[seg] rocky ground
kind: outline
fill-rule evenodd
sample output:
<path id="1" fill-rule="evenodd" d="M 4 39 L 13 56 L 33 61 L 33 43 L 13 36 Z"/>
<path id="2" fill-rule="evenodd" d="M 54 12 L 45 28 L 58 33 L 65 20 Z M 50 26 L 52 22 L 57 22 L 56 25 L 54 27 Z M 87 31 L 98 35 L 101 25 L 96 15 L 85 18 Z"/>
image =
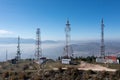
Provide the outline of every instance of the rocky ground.
<path id="1" fill-rule="evenodd" d="M 79 62 L 81 63 L 77 65 L 64 65 L 62 64 L 58 61 L 49 60 L 41 66 L 37 64 L 30 60 L 26 60 L 24 61 L 24 60 L 22 61 L 17 64 L 12 64 L 9 62 L 1 62 L 0 65 L 0 80 L 120 80 L 120 70 L 107 68 L 103 66 L 96 64 L 92 64 L 88 63 L 81 61 L 83 62 Z"/>

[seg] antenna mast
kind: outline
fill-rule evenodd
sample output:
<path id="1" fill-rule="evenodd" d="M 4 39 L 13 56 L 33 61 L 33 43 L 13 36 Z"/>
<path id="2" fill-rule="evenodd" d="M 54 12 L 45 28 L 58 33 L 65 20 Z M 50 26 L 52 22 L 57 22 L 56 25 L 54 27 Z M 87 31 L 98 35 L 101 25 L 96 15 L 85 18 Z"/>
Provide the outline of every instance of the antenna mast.
<path id="1" fill-rule="evenodd" d="M 21 58 L 20 46 L 20 37 L 18 35 L 18 41 L 17 52 L 17 60 L 20 60 Z"/>
<path id="2" fill-rule="evenodd" d="M 101 23 L 101 57 L 104 58 L 105 58 L 105 51 L 104 38 L 104 23 L 102 18 Z"/>
<path id="3" fill-rule="evenodd" d="M 67 23 L 65 28 L 66 38 L 66 42 L 65 51 L 65 55 L 68 59 L 70 55 L 69 54 L 69 49 L 70 37 L 70 32 L 71 30 L 69 20 L 67 20 Z"/>
<path id="4" fill-rule="evenodd" d="M 36 48 L 37 46 L 36 51 L 36 57 L 38 61 L 39 61 L 42 56 L 41 41 L 40 30 L 40 28 L 37 28 L 36 35 Z"/>

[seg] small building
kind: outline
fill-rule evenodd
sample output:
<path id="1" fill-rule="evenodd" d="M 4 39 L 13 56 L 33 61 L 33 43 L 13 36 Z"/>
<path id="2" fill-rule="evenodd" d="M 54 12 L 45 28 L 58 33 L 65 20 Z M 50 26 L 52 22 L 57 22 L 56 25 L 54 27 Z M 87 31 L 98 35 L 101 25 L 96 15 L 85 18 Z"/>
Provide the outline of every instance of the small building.
<path id="1" fill-rule="evenodd" d="M 105 59 L 101 57 L 97 57 L 96 60 L 96 62 L 101 63 L 105 63 Z"/>
<path id="2" fill-rule="evenodd" d="M 115 63 L 119 64 L 119 61 L 116 56 L 105 56 L 105 58 L 98 57 L 96 58 L 96 62 L 101 63 Z"/>
<path id="3" fill-rule="evenodd" d="M 118 63 L 119 65 L 119 61 L 116 56 L 105 56 L 105 62 L 108 63 Z"/>
<path id="4" fill-rule="evenodd" d="M 11 63 L 14 64 L 18 63 L 17 62 L 17 59 L 11 59 Z"/>
<path id="5" fill-rule="evenodd" d="M 40 60 L 40 64 L 41 64 L 45 61 L 46 61 L 47 58 L 45 57 L 41 57 Z"/>
<path id="6" fill-rule="evenodd" d="M 71 60 L 72 59 L 62 59 L 62 64 L 70 64 Z"/>
<path id="7" fill-rule="evenodd" d="M 35 60 L 35 63 L 40 64 L 41 64 L 48 58 L 44 57 L 42 57 L 38 60 Z"/>

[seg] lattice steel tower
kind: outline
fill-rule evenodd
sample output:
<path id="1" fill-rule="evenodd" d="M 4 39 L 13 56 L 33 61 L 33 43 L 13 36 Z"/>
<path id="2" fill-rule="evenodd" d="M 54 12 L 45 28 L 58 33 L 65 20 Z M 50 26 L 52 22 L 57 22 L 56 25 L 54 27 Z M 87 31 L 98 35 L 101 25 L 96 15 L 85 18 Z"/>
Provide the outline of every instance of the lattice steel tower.
<path id="1" fill-rule="evenodd" d="M 65 56 L 69 58 L 70 57 L 69 50 L 70 37 L 70 32 L 71 30 L 69 20 L 67 20 L 67 23 L 65 29 L 66 37 L 66 41 L 65 52 Z"/>
<path id="2" fill-rule="evenodd" d="M 17 52 L 17 58 L 16 56 L 17 60 L 18 60 L 22 59 L 21 58 L 20 45 L 20 37 L 18 35 L 18 39 Z"/>
<path id="3" fill-rule="evenodd" d="M 42 53 L 41 42 L 40 29 L 41 28 L 37 28 L 36 35 L 36 51 L 35 55 L 38 61 L 39 61 L 42 56 Z"/>
<path id="4" fill-rule="evenodd" d="M 105 50 L 104 37 L 104 23 L 102 18 L 101 23 L 101 57 L 104 58 L 105 56 Z"/>

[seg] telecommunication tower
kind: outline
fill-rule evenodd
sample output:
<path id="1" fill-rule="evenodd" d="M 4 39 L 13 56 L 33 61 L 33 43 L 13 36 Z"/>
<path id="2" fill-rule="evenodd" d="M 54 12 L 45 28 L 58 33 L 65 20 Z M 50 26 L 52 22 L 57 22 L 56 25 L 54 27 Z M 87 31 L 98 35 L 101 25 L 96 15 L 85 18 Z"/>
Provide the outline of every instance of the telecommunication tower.
<path id="1" fill-rule="evenodd" d="M 101 57 L 104 58 L 105 58 L 105 50 L 104 37 L 104 23 L 102 18 L 101 23 Z"/>
<path id="2" fill-rule="evenodd" d="M 69 20 L 67 20 L 67 23 L 65 29 L 66 36 L 66 40 L 65 53 L 65 57 L 69 58 L 70 57 L 69 50 L 70 37 L 70 32 L 71 30 Z"/>
<path id="3" fill-rule="evenodd" d="M 17 60 L 20 60 L 21 58 L 20 45 L 20 37 L 18 35 L 18 39 L 17 52 L 17 57 L 16 55 Z"/>
<path id="4" fill-rule="evenodd" d="M 36 52 L 35 55 L 38 62 L 42 56 L 42 53 L 41 42 L 40 29 L 41 28 L 37 28 L 36 35 Z"/>

